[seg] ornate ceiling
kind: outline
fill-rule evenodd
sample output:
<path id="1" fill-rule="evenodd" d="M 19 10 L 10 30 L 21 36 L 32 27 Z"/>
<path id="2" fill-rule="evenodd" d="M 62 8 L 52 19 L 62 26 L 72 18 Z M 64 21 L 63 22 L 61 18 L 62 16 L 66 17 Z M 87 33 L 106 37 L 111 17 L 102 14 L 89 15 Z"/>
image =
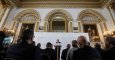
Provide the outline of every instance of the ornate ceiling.
<path id="1" fill-rule="evenodd" d="M 61 7 L 65 8 L 69 7 L 70 8 L 99 8 L 105 5 L 109 0 L 15 0 L 18 1 L 18 6 L 21 7 L 49 7 L 47 8 L 52 7 L 57 8 L 57 7 L 61 8 Z"/>

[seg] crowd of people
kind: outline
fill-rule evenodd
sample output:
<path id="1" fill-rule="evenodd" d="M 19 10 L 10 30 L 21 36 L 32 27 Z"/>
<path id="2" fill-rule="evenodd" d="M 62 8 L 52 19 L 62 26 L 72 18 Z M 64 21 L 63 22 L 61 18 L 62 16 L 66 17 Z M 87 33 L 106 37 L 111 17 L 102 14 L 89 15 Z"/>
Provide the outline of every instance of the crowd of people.
<path id="1" fill-rule="evenodd" d="M 2 31 L 0 31 L 0 60 L 57 60 L 56 50 L 54 49 L 53 48 L 53 44 L 49 42 L 46 45 L 46 49 L 41 49 L 41 46 L 40 41 L 37 45 L 36 47 L 34 40 L 33 42 L 34 34 L 34 32 L 32 30 L 28 29 L 26 29 L 23 33 L 23 35 L 22 35 L 20 40 L 22 40 L 16 44 L 13 44 L 9 46 L 8 46 L 7 50 L 6 47 L 5 49 L 2 43 L 4 39 L 5 35 L 6 34 Z M 76 40 L 72 40 L 72 43 L 71 44 L 67 44 L 67 46 L 62 52 L 61 54 L 60 52 L 61 56 L 61 60 L 115 60 L 115 37 L 106 37 L 105 42 L 106 40 L 106 45 L 105 43 L 106 49 L 102 49 L 100 44 L 98 43 L 95 44 L 95 47 L 91 47 L 89 41 L 88 43 L 85 36 L 79 36 Z M 72 44 L 72 49 L 71 47 Z"/>

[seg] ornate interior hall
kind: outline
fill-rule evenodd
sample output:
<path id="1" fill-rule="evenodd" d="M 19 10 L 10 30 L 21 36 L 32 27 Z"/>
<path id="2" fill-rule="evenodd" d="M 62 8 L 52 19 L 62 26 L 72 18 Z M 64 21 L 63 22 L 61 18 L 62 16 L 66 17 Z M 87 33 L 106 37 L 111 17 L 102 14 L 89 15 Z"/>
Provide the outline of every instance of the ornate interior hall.
<path id="1" fill-rule="evenodd" d="M 92 45 L 97 42 L 101 43 L 103 45 L 105 42 L 104 38 L 108 36 L 115 36 L 115 0 L 0 0 L 0 30 L 5 32 L 11 36 L 12 36 L 12 41 L 11 39 L 10 43 L 17 43 L 18 37 L 19 39 L 21 35 L 25 28 L 26 29 L 31 29 L 35 32 L 39 32 L 42 33 L 46 32 L 59 33 L 59 32 L 64 33 L 87 33 L 89 37 L 88 38 Z"/>

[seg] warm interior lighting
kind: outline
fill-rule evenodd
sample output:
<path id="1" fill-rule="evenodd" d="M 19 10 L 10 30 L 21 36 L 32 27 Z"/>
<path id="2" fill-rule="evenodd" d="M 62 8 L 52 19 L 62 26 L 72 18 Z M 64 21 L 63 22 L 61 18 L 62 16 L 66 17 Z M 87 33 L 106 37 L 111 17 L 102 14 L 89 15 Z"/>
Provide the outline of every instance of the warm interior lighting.
<path id="1" fill-rule="evenodd" d="M 106 31 L 102 34 L 106 37 L 109 36 L 112 36 L 112 32 L 110 31 Z"/>

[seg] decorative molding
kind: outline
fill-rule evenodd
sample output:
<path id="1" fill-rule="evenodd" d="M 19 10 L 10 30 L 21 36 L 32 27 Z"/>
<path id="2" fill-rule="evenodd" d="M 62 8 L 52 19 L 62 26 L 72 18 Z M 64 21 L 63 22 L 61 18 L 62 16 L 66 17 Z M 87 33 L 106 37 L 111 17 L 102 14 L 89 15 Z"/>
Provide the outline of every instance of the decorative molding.
<path id="1" fill-rule="evenodd" d="M 35 31 L 38 32 L 38 28 L 39 22 L 36 22 L 36 26 Z"/>
<path id="2" fill-rule="evenodd" d="M 50 16 L 54 14 L 59 12 L 59 13 L 63 14 L 67 17 L 69 21 L 72 21 L 73 20 L 71 15 L 65 10 L 61 9 L 56 9 L 51 11 L 50 11 L 45 18 L 45 21 L 49 21 Z"/>
<path id="3" fill-rule="evenodd" d="M 80 19 L 82 19 L 86 16 L 87 18 L 87 16 L 92 17 L 94 17 L 95 20 L 95 18 L 98 19 L 97 22 L 94 20 L 94 22 L 92 23 L 96 23 L 95 22 L 97 23 L 106 21 L 104 17 L 98 12 L 94 10 L 90 9 L 86 9 L 86 10 L 81 11 L 78 16 L 78 20 L 81 20 L 81 22 L 84 22 Z M 90 20 L 89 23 L 91 22 Z"/>
<path id="4" fill-rule="evenodd" d="M 11 10 L 11 7 L 7 8 L 6 9 L 5 14 L 7 12 L 7 14 L 5 20 L 2 25 L 2 30 L 3 30 L 8 17 Z M 8 12 L 6 11 L 8 10 Z"/>
<path id="5" fill-rule="evenodd" d="M 50 12 L 48 14 L 45 18 L 45 21 L 49 21 L 48 22 L 49 25 L 47 26 L 50 32 L 51 30 L 52 32 L 52 25 L 51 27 L 52 23 L 52 20 L 55 20 L 51 18 L 54 18 L 52 17 L 58 16 L 62 17 L 62 18 L 65 22 L 65 32 L 68 32 L 68 22 L 71 21 L 72 21 L 72 17 L 67 11 L 60 9 L 56 9 L 54 10 L 53 10 Z"/>
<path id="6" fill-rule="evenodd" d="M 34 8 L 38 7 L 37 8 L 39 7 L 40 9 L 40 7 L 45 8 L 51 8 L 49 7 L 56 8 L 100 8 L 104 6 L 107 2 L 108 1 L 110 0 L 8 0 L 10 5 L 14 7 L 14 6 L 24 8 L 31 8 L 29 7 Z"/>
<path id="7" fill-rule="evenodd" d="M 35 1 L 31 0 L 25 0 L 27 1 L 24 0 L 20 2 L 20 7 L 27 7 L 25 8 L 32 7 L 43 7 L 41 8 L 46 7 L 44 8 L 48 7 L 46 8 L 52 7 L 56 7 L 56 8 L 60 7 L 65 8 L 100 8 L 104 5 L 106 1 L 109 1 L 107 0 L 86 0 L 88 1 L 84 0 L 50 0 L 52 1 L 46 0 L 33 0 Z"/>
<path id="8" fill-rule="evenodd" d="M 20 22 L 26 23 L 30 23 L 34 22 L 35 24 L 35 22 L 40 20 L 40 15 L 36 10 L 32 9 L 28 9 L 21 11 L 15 18 L 14 20 Z M 28 20 L 30 21 L 23 21 L 25 20 L 21 21 L 20 20 L 21 18 L 26 16 L 27 14 L 27 17 L 32 16 L 34 17 L 36 21 Z"/>
<path id="9" fill-rule="evenodd" d="M 22 11 L 17 15 L 16 16 L 14 19 L 14 22 L 17 22 L 15 23 L 16 25 L 20 23 L 24 23 L 28 24 L 35 23 L 36 24 L 34 28 L 36 32 L 37 30 L 38 32 L 38 26 L 40 18 L 40 15 L 36 10 L 32 9 L 27 9 Z M 14 29 L 16 30 L 18 28 Z M 13 28 L 15 28 L 14 26 Z M 16 32 L 17 31 L 15 31 L 15 32 Z"/>

